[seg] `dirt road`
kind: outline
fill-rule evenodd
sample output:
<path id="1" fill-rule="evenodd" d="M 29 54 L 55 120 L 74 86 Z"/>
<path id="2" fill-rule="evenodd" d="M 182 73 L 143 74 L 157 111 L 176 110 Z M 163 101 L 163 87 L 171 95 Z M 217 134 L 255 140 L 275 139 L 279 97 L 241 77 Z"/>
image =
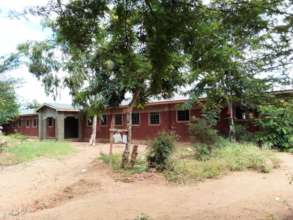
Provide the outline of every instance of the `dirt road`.
<path id="1" fill-rule="evenodd" d="M 0 172 L 0 219 L 41 219 L 100 220 L 132 220 L 138 215 L 143 213 L 155 220 L 178 220 L 182 219 L 203 220 L 209 220 L 213 219 L 222 220 L 238 219 L 243 220 L 257 219 L 262 220 L 293 220 L 293 185 L 289 185 L 289 178 L 293 171 L 293 155 L 285 154 L 278 154 L 282 161 L 281 167 L 268 174 L 262 174 L 254 172 L 241 172 L 233 173 L 221 178 L 185 186 L 169 184 L 161 177 L 155 174 L 149 174 L 142 176 L 137 176 L 129 183 L 118 181 L 109 170 L 99 162 L 93 162 L 99 152 L 99 147 L 106 149 L 106 144 L 95 148 L 89 147 L 84 144 L 75 144 L 77 152 L 60 160 L 52 159 L 42 159 L 26 164 L 2 168 Z"/>

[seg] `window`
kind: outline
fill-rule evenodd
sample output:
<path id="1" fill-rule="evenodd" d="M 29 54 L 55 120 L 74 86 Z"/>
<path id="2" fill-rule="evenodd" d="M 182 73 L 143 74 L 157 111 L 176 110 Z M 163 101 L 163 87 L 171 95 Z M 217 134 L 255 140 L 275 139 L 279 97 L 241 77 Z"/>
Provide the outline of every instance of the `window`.
<path id="1" fill-rule="evenodd" d="M 140 115 L 137 111 L 137 113 L 132 113 L 132 124 L 135 125 L 139 125 L 140 123 Z"/>
<path id="2" fill-rule="evenodd" d="M 92 127 L 93 123 L 93 119 L 94 118 L 91 117 L 87 118 L 87 125 L 88 127 Z"/>
<path id="3" fill-rule="evenodd" d="M 237 106 L 235 109 L 235 113 L 236 119 L 245 120 L 246 118 L 246 114 L 244 108 L 240 107 L 242 106 Z"/>
<path id="4" fill-rule="evenodd" d="M 115 125 L 122 125 L 122 114 L 115 114 Z"/>
<path id="5" fill-rule="evenodd" d="M 107 115 L 103 115 L 101 119 L 100 120 L 100 124 L 103 125 L 107 125 Z"/>
<path id="6" fill-rule="evenodd" d="M 180 122 L 189 121 L 189 110 L 178 110 L 177 113 L 177 121 Z"/>
<path id="7" fill-rule="evenodd" d="M 155 125 L 160 124 L 160 113 L 158 112 L 150 112 L 149 117 L 149 121 L 151 125 Z"/>
<path id="8" fill-rule="evenodd" d="M 38 125 L 38 119 L 34 118 L 36 119 L 33 119 L 33 126 L 35 129 Z"/>
<path id="9" fill-rule="evenodd" d="M 48 118 L 48 127 L 53 127 L 53 118 Z"/>
<path id="10" fill-rule="evenodd" d="M 18 122 L 18 126 L 19 128 L 22 127 L 22 122 L 19 118 Z"/>
<path id="11" fill-rule="evenodd" d="M 26 127 L 29 128 L 30 126 L 30 120 L 26 120 Z"/>

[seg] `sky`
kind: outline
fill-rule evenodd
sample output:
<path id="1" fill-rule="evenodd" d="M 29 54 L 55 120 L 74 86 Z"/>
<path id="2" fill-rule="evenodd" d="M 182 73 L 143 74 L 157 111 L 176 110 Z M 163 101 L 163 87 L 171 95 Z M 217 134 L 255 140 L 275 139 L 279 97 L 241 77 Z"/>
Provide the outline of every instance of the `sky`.
<path id="1" fill-rule="evenodd" d="M 19 19 L 8 17 L 9 11 L 14 10 L 20 12 L 26 8 L 31 6 L 42 5 L 46 4 L 49 0 L 0 0 L 0 25 L 1 29 L 0 40 L 0 56 L 7 55 L 11 53 L 16 51 L 17 45 L 25 42 L 29 40 L 43 40 L 47 38 L 50 34 L 50 30 L 44 30 L 40 24 L 40 18 L 29 16 L 26 20 L 25 18 Z M 17 86 L 16 91 L 19 102 L 23 104 L 36 100 L 41 103 L 48 102 L 54 102 L 51 96 L 46 96 L 44 89 L 41 82 L 36 79 L 27 69 L 25 65 L 22 65 L 21 67 L 6 73 L 6 76 L 10 77 L 14 77 L 19 83 Z M 69 95 L 67 90 L 62 89 L 59 96 L 56 101 L 62 103 L 71 103 L 71 98 Z"/>

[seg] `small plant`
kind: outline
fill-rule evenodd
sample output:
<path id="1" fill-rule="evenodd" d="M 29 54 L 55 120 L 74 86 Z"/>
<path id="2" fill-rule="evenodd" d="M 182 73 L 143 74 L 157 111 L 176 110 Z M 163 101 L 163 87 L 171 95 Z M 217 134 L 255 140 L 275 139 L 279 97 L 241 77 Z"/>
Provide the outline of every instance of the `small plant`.
<path id="1" fill-rule="evenodd" d="M 144 214 L 141 214 L 134 219 L 135 220 L 150 220 L 152 219 L 148 216 Z"/>
<path id="2" fill-rule="evenodd" d="M 159 136 L 154 139 L 150 146 L 150 149 L 147 156 L 148 167 L 150 168 L 154 168 L 161 171 L 167 168 L 167 166 L 168 160 L 172 153 L 174 149 L 174 146 L 175 136 L 171 134 L 164 132 L 163 132 L 159 134 Z"/>

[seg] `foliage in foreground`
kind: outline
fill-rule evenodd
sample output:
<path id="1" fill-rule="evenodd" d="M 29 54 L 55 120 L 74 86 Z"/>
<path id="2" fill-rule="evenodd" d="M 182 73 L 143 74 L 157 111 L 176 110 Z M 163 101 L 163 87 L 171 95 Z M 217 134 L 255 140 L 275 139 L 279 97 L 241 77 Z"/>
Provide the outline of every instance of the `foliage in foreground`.
<path id="1" fill-rule="evenodd" d="M 199 181 L 204 179 L 217 177 L 230 171 L 240 171 L 248 169 L 252 169 L 257 171 L 266 173 L 279 166 L 279 160 L 273 155 L 272 151 L 266 150 L 261 149 L 254 145 L 250 144 L 245 144 L 231 143 L 227 142 L 225 146 L 216 149 L 211 153 L 210 159 L 203 161 L 196 160 L 191 157 L 182 156 L 182 150 L 173 155 L 173 157 L 170 161 L 169 167 L 167 172 L 165 172 L 166 176 L 168 180 L 173 181 L 180 183 L 191 181 Z"/>
<path id="2" fill-rule="evenodd" d="M 153 140 L 150 146 L 150 149 L 147 156 L 148 167 L 150 168 L 154 168 L 161 171 L 167 168 L 168 161 L 175 147 L 174 143 L 175 139 L 175 136 L 171 134 L 164 132 L 162 132 Z"/>
<path id="3" fill-rule="evenodd" d="M 4 154 L 0 156 L 0 165 L 9 165 L 32 160 L 36 159 L 40 157 L 57 157 L 69 154 L 74 151 L 70 143 L 64 142 L 53 141 L 49 141 L 29 140 L 31 139 L 23 140 L 19 140 L 13 137 L 6 138 L 8 145 L 4 150 Z"/>
<path id="4" fill-rule="evenodd" d="M 262 117 L 257 121 L 262 130 L 259 134 L 260 138 L 263 143 L 268 143 L 273 147 L 282 150 L 287 150 L 293 147 L 293 143 L 291 139 L 293 135 L 293 103 L 283 103 L 283 106 L 276 106 L 270 105 L 264 106 L 260 108 L 262 115 Z"/>

